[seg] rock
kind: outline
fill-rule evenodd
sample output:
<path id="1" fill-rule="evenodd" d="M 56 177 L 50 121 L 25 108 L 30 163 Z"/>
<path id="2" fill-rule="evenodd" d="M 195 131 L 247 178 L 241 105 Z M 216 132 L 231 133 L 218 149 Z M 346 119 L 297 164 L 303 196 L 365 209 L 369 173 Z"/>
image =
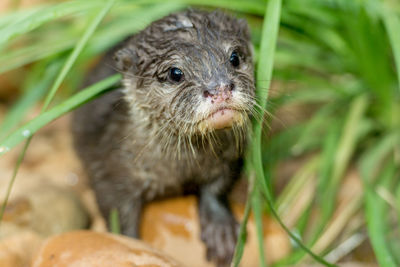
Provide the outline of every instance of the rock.
<path id="1" fill-rule="evenodd" d="M 76 231 L 55 236 L 46 241 L 33 261 L 32 267 L 81 267 L 89 266 L 116 267 L 151 266 L 170 267 L 174 266 L 177 267 L 182 266 L 165 255 L 159 252 L 140 241 L 122 236 L 104 233 L 99 233 L 91 231 Z"/>
<path id="2" fill-rule="evenodd" d="M 144 210 L 141 225 L 141 233 L 142 239 L 157 249 L 164 252 L 188 266 L 195 267 L 214 267 L 214 265 L 206 260 L 205 253 L 205 245 L 200 239 L 200 230 L 198 221 L 197 202 L 195 196 L 188 196 L 154 202 L 146 206 Z M 265 216 L 263 219 L 264 235 L 264 242 L 265 254 L 268 262 L 274 262 L 286 256 L 290 251 L 291 247 L 289 239 L 283 229 L 273 220 Z M 251 215 L 247 227 L 248 238 L 241 264 L 241 266 L 251 267 L 259 266 L 258 244 L 254 220 Z M 244 210 L 243 206 L 233 202 L 233 208 L 236 218 L 242 218 Z"/>
<path id="3" fill-rule="evenodd" d="M 6 238 L 0 239 L 0 267 L 21 267 L 30 266 L 33 256 L 42 242 L 42 238 L 34 232 L 25 230 Z"/>
<path id="4" fill-rule="evenodd" d="M 6 237 L 24 230 L 30 230 L 37 233 L 42 236 L 45 237 L 64 232 L 73 230 L 82 229 L 88 226 L 89 219 L 87 213 L 76 194 L 71 190 L 69 190 L 55 186 L 49 185 L 36 188 L 23 197 L 11 201 L 7 206 L 0 231 L 0 238 Z"/>

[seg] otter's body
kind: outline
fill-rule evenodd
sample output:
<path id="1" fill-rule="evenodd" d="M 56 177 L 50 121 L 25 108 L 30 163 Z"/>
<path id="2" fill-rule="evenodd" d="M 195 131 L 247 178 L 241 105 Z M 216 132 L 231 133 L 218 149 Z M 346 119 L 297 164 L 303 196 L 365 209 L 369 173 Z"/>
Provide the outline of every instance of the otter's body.
<path id="1" fill-rule="evenodd" d="M 79 109 L 74 115 L 73 126 L 76 148 L 90 177 L 102 213 L 107 217 L 114 207 L 118 210 L 123 233 L 137 238 L 141 209 L 144 203 L 157 199 L 191 192 L 199 194 L 199 209 L 202 237 L 207 247 L 207 257 L 217 262 L 221 266 L 228 263 L 232 256 L 237 234 L 237 224 L 225 199 L 235 179 L 240 175 L 241 159 L 250 114 L 254 103 L 254 85 L 249 36 L 246 24 L 219 12 L 186 11 L 165 17 L 110 51 L 90 74 L 86 84 L 94 83 L 118 71 L 124 75 L 122 87 L 107 93 Z"/>

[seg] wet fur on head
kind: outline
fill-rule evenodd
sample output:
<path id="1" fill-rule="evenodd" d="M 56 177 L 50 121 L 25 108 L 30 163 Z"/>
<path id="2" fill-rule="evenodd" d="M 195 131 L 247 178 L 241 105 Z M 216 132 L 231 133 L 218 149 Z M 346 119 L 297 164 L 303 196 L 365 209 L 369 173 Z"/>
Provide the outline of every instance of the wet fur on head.
<path id="1" fill-rule="evenodd" d="M 114 58 L 117 69 L 124 75 L 125 98 L 130 106 L 132 116 L 136 121 L 140 118 L 144 127 L 154 130 L 154 136 L 163 138 L 166 146 L 189 142 L 191 146 L 195 139 L 204 144 L 204 140 L 214 143 L 218 142 L 214 129 L 204 122 L 217 108 L 204 95 L 204 90 L 213 90 L 220 84 L 233 84 L 232 97 L 223 106 L 238 111 L 232 129 L 238 144 L 242 142 L 249 123 L 249 117 L 253 111 L 254 102 L 254 81 L 252 55 L 252 48 L 247 22 L 232 17 L 220 11 L 216 11 L 211 13 L 189 10 L 182 13 L 173 14 L 153 23 L 143 31 L 126 41 L 122 49 L 116 52 Z M 169 78 L 169 70 L 174 67 L 181 69 L 184 73 L 183 80 L 178 83 Z M 234 50 L 239 54 L 240 64 L 236 69 L 229 61 L 231 55 Z"/>

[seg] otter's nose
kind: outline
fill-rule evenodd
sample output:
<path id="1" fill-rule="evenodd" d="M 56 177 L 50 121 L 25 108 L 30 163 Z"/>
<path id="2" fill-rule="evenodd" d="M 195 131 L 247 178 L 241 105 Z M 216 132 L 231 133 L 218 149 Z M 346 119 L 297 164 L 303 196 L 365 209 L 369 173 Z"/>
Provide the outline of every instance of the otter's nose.
<path id="1" fill-rule="evenodd" d="M 230 99 L 232 96 L 232 92 L 235 88 L 235 86 L 233 82 L 229 82 L 231 83 L 221 83 L 217 86 L 210 89 L 208 89 L 204 90 L 203 95 L 206 98 L 211 98 L 214 103 L 214 101 L 221 102 L 226 101 Z"/>

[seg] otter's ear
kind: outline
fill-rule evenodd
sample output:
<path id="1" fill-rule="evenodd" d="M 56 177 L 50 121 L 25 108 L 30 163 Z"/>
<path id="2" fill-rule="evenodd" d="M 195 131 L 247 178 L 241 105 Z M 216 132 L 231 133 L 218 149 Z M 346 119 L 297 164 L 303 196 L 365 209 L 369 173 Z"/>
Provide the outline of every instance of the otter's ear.
<path id="1" fill-rule="evenodd" d="M 246 39 L 250 40 L 251 36 L 250 31 L 248 24 L 246 20 L 242 18 L 243 19 L 238 19 L 239 30 L 238 32 Z"/>
<path id="2" fill-rule="evenodd" d="M 130 71 L 135 69 L 135 62 L 137 62 L 137 55 L 133 49 L 131 48 L 122 48 L 115 53 L 113 58 L 115 62 L 115 64 L 118 70 L 123 71 Z"/>
<path id="3" fill-rule="evenodd" d="M 188 28 L 193 28 L 193 25 L 191 21 L 186 15 L 180 14 L 175 14 L 177 15 L 170 17 L 168 20 L 167 18 L 165 22 L 161 27 L 161 28 L 163 32 L 174 31 L 183 29 Z"/>

